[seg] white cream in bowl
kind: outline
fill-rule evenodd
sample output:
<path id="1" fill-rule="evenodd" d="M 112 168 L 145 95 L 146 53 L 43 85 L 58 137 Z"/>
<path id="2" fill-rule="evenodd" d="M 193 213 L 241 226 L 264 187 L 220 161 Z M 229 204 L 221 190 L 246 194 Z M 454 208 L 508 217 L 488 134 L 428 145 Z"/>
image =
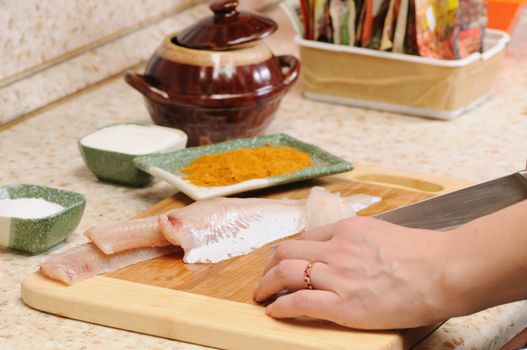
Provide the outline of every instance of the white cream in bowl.
<path id="1" fill-rule="evenodd" d="M 133 159 L 138 156 L 169 152 L 185 148 L 187 141 L 187 136 L 182 130 L 154 125 L 132 124 L 127 123 L 110 125 L 95 131 L 79 139 L 79 149 L 86 165 L 96 177 L 101 180 L 113 182 L 131 186 L 144 186 L 151 181 L 150 175 L 136 168 Z"/>
<path id="2" fill-rule="evenodd" d="M 187 136 L 182 130 L 152 125 L 126 124 L 117 124 L 97 130 L 90 134 L 82 138 L 81 143 L 85 146 L 97 149 L 128 154 L 135 155 L 141 155 L 158 152 L 165 152 L 180 149 L 185 147 L 187 140 Z"/>

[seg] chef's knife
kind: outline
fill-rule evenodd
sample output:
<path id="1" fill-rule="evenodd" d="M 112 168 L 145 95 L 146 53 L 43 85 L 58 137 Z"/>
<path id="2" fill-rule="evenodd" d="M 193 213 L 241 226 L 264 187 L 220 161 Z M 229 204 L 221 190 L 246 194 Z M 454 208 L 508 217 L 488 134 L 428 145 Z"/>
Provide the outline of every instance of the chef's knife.
<path id="1" fill-rule="evenodd" d="M 499 210 L 521 201 L 527 199 L 527 169 L 506 176 L 426 200 L 377 215 L 374 217 L 382 220 L 407 227 L 440 230 L 446 230 L 454 228 L 472 220 Z"/>

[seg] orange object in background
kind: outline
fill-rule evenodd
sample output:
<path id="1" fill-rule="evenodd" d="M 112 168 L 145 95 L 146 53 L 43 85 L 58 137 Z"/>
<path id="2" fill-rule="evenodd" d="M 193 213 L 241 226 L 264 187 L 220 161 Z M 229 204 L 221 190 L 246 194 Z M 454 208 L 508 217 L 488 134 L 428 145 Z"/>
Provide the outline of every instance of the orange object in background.
<path id="1" fill-rule="evenodd" d="M 488 0 L 488 27 L 490 28 L 502 30 L 507 32 L 510 34 L 513 30 L 519 16 L 522 10 L 524 10 L 527 0 Z"/>

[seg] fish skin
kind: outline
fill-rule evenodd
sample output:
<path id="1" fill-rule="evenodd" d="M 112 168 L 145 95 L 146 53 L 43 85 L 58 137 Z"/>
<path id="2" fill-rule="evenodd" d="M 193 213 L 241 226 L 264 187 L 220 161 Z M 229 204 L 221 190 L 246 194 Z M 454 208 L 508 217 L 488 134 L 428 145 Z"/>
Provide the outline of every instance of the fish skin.
<path id="1" fill-rule="evenodd" d="M 77 246 L 65 251 L 48 257 L 40 263 L 40 272 L 49 278 L 63 282 L 68 285 L 94 276 L 98 274 L 113 271 L 125 266 L 137 263 L 171 253 L 180 248 L 172 245 L 162 247 L 142 248 L 125 251 L 111 255 L 107 255 L 102 252 L 92 243 L 86 243 Z"/>
<path id="2" fill-rule="evenodd" d="M 158 216 L 144 218 L 131 220 L 123 222 L 116 222 L 104 224 L 88 228 L 85 232 L 85 236 L 93 242 L 100 250 L 106 254 L 112 254 L 123 251 L 140 247 L 159 247 L 166 246 L 170 244 L 161 233 L 158 222 Z"/>
<path id="3" fill-rule="evenodd" d="M 173 210 L 159 216 L 159 225 L 166 239 L 174 244 L 180 244 L 185 252 L 184 261 L 188 263 L 212 263 L 245 254 L 270 242 L 299 233 L 305 225 L 305 216 L 304 201 L 282 199 L 278 200 L 251 198 L 214 198 L 196 202 L 186 207 Z"/>

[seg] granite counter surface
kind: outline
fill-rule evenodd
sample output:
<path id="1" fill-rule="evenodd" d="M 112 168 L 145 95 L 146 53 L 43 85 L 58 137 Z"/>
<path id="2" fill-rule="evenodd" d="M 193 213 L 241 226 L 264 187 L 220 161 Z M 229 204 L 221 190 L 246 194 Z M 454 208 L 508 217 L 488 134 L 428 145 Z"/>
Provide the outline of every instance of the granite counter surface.
<path id="1" fill-rule="evenodd" d="M 268 133 L 284 132 L 298 138 L 318 145 L 350 161 L 416 172 L 461 178 L 477 182 L 504 175 L 524 167 L 527 152 L 527 53 L 524 43 L 513 39 L 493 97 L 474 110 L 455 120 L 447 122 L 315 102 L 303 99 L 300 83 L 286 96 Z M 99 182 L 84 166 L 76 145 L 78 137 L 106 124 L 125 121 L 150 122 L 141 97 L 119 77 L 0 132 L 0 185 L 15 183 L 32 183 L 73 190 L 85 194 L 88 199 L 85 215 L 75 233 L 52 253 L 67 249 L 85 240 L 82 232 L 89 226 L 100 222 L 125 219 L 174 193 L 174 189 L 162 182 L 156 182 L 148 188 L 134 189 Z M 27 308 L 20 299 L 20 283 L 25 276 L 35 271 L 41 256 L 31 257 L 8 251 L 0 251 L 0 344 L 2 349 L 168 349 L 199 349 L 203 347 L 66 319 Z M 419 345 L 417 349 L 497 349 L 527 325 L 527 302 L 520 302 L 488 309 L 477 314 L 450 320 Z M 519 26 L 523 32 L 527 27 L 525 16 Z"/>

